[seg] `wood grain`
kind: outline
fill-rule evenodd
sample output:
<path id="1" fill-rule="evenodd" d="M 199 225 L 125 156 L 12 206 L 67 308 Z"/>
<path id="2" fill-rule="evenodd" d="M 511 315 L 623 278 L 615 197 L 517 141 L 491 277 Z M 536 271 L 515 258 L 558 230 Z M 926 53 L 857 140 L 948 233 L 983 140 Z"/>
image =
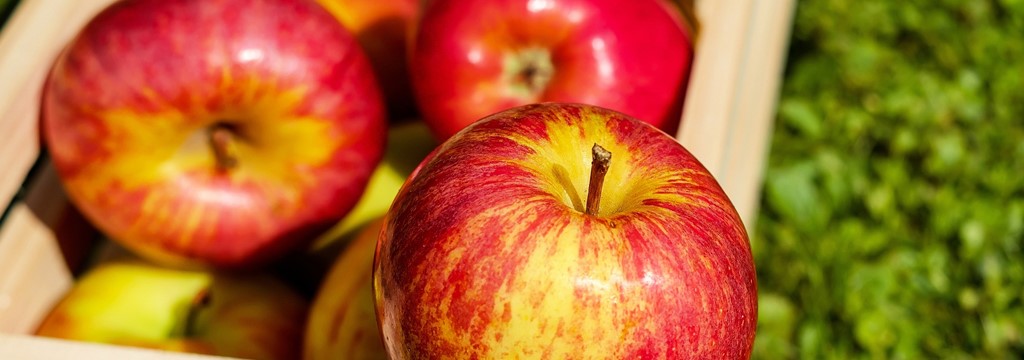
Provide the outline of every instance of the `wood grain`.
<path id="1" fill-rule="evenodd" d="M 736 208 L 750 234 L 755 224 L 777 100 L 796 0 L 720 0 L 716 1 L 698 1 L 696 11 L 702 23 L 700 39 L 695 50 L 694 67 L 677 139 L 693 153 L 717 179 Z"/>
<path id="2" fill-rule="evenodd" d="M 74 359 L 89 360 L 112 359 L 154 360 L 211 360 L 228 358 L 169 352 L 127 347 L 96 344 L 26 336 L 0 334 L 0 354 L 5 355 L 5 359 L 32 360 Z"/>
<path id="3" fill-rule="evenodd" d="M 4 137 L 0 142 L 0 167 L 4 172 L 4 176 L 0 177 L 0 204 L 8 204 L 17 192 L 40 152 L 38 129 L 38 102 L 44 78 L 50 65 L 63 47 L 86 22 L 101 9 L 114 0 L 22 0 L 16 8 L 0 34 L 0 80 L 0 125 L 0 133 Z"/>
<path id="4" fill-rule="evenodd" d="M 91 241 L 91 232 L 67 201 L 54 170 L 45 165 L 32 182 L 25 185 L 24 199 L 14 199 L 32 166 L 39 159 L 40 149 L 37 126 L 39 95 L 45 75 L 51 63 L 65 43 L 96 13 L 113 0 L 22 0 L 0 33 L 0 93 L 0 132 L 5 138 L 0 143 L 0 167 L 5 173 L 0 179 L 0 204 L 12 204 L 0 231 L 0 333 L 27 333 L 32 331 L 54 302 L 60 298 L 72 282 L 72 271 L 84 258 L 88 244 L 79 241 Z"/>

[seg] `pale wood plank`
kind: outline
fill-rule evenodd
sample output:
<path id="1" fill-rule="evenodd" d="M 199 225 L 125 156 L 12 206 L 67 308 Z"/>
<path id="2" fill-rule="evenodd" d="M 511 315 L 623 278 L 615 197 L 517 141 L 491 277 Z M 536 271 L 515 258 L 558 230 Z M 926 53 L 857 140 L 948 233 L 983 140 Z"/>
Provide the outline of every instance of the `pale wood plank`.
<path id="1" fill-rule="evenodd" d="M 28 334 L 34 330 L 52 307 L 72 285 L 73 279 L 71 271 L 67 268 L 54 229 L 57 225 L 68 206 L 53 168 L 46 166 L 30 191 L 26 201 L 16 203 L 0 231 L 0 288 L 0 333 Z"/>
<path id="2" fill-rule="evenodd" d="M 781 85 L 790 35 L 790 27 L 796 0 L 755 1 L 757 7 L 751 20 L 750 33 L 758 35 L 748 40 L 747 61 L 743 68 L 741 84 L 737 90 L 734 117 L 742 124 L 731 130 L 723 161 L 721 176 L 727 180 L 726 187 L 730 197 L 742 200 L 734 203 L 739 213 L 744 214 L 748 232 L 752 232 L 759 209 L 765 167 L 769 155 L 779 89 Z"/>
<path id="3" fill-rule="evenodd" d="M 72 285 L 72 275 L 64 265 L 60 251 L 46 226 L 23 204 L 19 204 L 13 210 L 8 219 L 10 225 L 0 229 L 0 262 L 3 268 L 0 274 L 0 333 L 31 333 L 49 310 Z"/>
<path id="4" fill-rule="evenodd" d="M 788 43 L 795 0 L 762 1 L 758 0 L 697 1 L 697 14 L 702 20 L 702 29 L 695 53 L 694 68 L 677 139 L 693 153 L 717 179 L 733 203 L 744 222 L 751 233 L 756 219 L 779 85 Z"/>
<path id="5" fill-rule="evenodd" d="M 0 34 L 0 115 L 0 169 L 4 169 L 4 176 L 0 177 L 0 204 L 9 204 L 39 154 L 37 122 L 38 114 L 38 99 L 47 70 L 60 50 L 91 17 L 114 0 L 22 0 L 17 7 Z"/>
<path id="6" fill-rule="evenodd" d="M 37 337 L 0 334 L 0 352 L 5 359 L 28 360 L 43 360 L 66 359 L 93 360 L 122 359 L 145 360 L 202 360 L 225 359 L 230 358 L 161 351 L 120 346 L 105 345 Z"/>
<path id="7" fill-rule="evenodd" d="M 0 168 L 4 169 L 4 176 L 0 178 L 0 204 L 10 203 L 40 151 L 37 123 L 38 115 L 38 99 L 47 70 L 63 46 L 85 22 L 113 0 L 22 0 L 0 34 L 0 105 L 0 132 L 5 138 L 0 144 Z M 69 206 L 52 168 L 46 168 L 32 187 L 26 200 L 14 205 L 0 231 L 0 312 L 0 333 L 30 333 L 53 305 L 72 284 L 72 275 L 65 262 L 53 228 L 58 225 Z"/>

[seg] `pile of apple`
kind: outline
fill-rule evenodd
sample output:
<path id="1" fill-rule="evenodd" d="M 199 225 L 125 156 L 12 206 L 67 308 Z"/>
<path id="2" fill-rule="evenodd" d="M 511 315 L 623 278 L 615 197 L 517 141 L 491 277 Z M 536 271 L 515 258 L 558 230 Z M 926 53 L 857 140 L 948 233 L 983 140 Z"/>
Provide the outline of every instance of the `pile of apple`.
<path id="1" fill-rule="evenodd" d="M 38 329 L 39 335 L 161 349 L 260 359 L 372 358 L 413 359 L 436 358 L 749 358 L 756 319 L 756 283 L 747 235 L 728 198 L 704 167 L 672 137 L 680 116 L 692 54 L 691 29 L 671 0 L 319 0 L 121 0 L 99 14 L 69 43 L 51 69 L 42 98 L 41 134 L 71 201 L 99 231 L 134 255 L 102 261 L 86 271 Z"/>

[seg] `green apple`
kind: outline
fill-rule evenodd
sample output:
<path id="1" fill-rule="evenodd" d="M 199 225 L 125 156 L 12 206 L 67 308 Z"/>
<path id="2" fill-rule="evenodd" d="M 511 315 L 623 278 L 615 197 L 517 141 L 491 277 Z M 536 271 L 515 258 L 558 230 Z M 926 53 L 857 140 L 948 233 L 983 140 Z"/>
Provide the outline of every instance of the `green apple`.
<path id="1" fill-rule="evenodd" d="M 37 335 L 64 339 L 213 355 L 257 359 L 296 359 L 299 355 L 308 303 L 286 284 L 267 274 L 226 274 L 164 268 L 133 259 L 101 263 L 87 272 L 47 316 L 37 330 Z"/>

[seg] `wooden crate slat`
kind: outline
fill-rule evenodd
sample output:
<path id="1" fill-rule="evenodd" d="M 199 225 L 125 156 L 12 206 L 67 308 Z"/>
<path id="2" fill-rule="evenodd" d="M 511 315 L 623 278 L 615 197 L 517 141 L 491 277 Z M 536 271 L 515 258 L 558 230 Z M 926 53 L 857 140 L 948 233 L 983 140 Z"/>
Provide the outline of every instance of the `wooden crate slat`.
<path id="1" fill-rule="evenodd" d="M 0 228 L 0 262 L 3 268 L 0 274 L 0 333 L 14 333 L 18 334 L 31 333 L 48 311 L 72 285 L 72 275 L 64 265 L 61 253 L 46 226 L 22 203 L 13 208 L 9 218 L 13 225 Z"/>
<path id="2" fill-rule="evenodd" d="M 63 192 L 54 168 L 50 166 L 44 166 L 30 188 L 24 201 L 20 201 L 13 206 L 4 225 L 0 230 L 0 317 L 0 333 L 31 333 L 49 310 L 71 286 L 73 279 L 72 268 L 84 261 L 96 235 L 70 204 Z"/>
<path id="3" fill-rule="evenodd" d="M 26 175 L 39 154 L 37 122 L 38 114 L 38 101 L 44 78 L 51 63 L 65 43 L 95 14 L 114 0 L 22 0 L 4 26 L 0 39 L 0 117 L 0 167 L 3 171 L 0 181 L 0 204 L 9 204 L 24 180 Z"/>
<path id="4" fill-rule="evenodd" d="M 7 359 L 30 360 L 79 359 L 87 360 L 116 359 L 153 360 L 205 360 L 226 359 L 230 358 L 171 352 L 120 346 L 104 345 L 38 337 L 0 334 L 0 353 Z"/>
<path id="5" fill-rule="evenodd" d="M 697 13 L 703 20 L 702 31 L 696 48 L 693 74 L 684 107 L 683 119 L 677 139 L 693 153 L 716 178 L 730 198 L 750 233 L 756 220 L 764 169 L 767 158 L 775 109 L 796 0 L 759 1 L 755 0 L 698 1 Z"/>

